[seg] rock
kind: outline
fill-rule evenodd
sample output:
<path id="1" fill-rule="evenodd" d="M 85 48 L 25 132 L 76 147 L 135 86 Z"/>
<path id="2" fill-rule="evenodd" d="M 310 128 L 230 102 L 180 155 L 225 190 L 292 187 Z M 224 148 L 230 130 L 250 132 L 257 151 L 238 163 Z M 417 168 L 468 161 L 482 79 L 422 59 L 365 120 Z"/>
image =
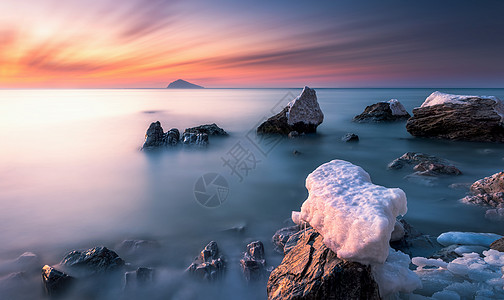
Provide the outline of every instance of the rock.
<path id="1" fill-rule="evenodd" d="M 204 133 L 190 133 L 184 132 L 182 136 L 182 142 L 184 145 L 197 146 L 207 146 L 209 142 L 208 138 L 208 134 Z"/>
<path id="2" fill-rule="evenodd" d="M 299 152 L 301 151 L 295 150 L 291 153 L 296 156 L 297 156 L 303 153 Z"/>
<path id="3" fill-rule="evenodd" d="M 264 255 L 264 247 L 262 241 L 256 241 L 247 245 L 247 250 L 244 255 L 240 262 L 246 281 L 254 281 L 262 279 L 266 272 L 265 266 L 266 262 Z"/>
<path id="4" fill-rule="evenodd" d="M 164 133 L 164 145 L 169 146 L 173 146 L 177 145 L 180 139 L 180 134 L 178 129 L 177 128 L 173 128 L 168 131 L 169 132 Z"/>
<path id="5" fill-rule="evenodd" d="M 490 249 L 496 250 L 502 252 L 504 252 L 504 238 L 501 238 L 495 241 L 491 244 L 490 245 Z"/>
<path id="6" fill-rule="evenodd" d="M 319 106 L 315 90 L 305 86 L 301 94 L 287 105 L 281 112 L 276 115 L 271 117 L 260 125 L 257 129 L 257 134 L 277 134 L 288 135 L 291 131 L 296 131 L 300 134 L 305 133 L 312 133 L 316 132 L 316 128 L 323 122 L 324 116 Z"/>
<path id="7" fill-rule="evenodd" d="M 414 165 L 415 175 L 428 176 L 451 175 L 459 175 L 463 173 L 459 169 L 452 165 L 446 160 L 437 157 L 422 153 L 416 152 L 407 152 L 400 157 L 391 162 L 388 166 L 389 169 L 400 169 L 407 165 Z"/>
<path id="8" fill-rule="evenodd" d="M 59 264 L 66 269 L 77 272 L 82 275 L 89 275 L 119 271 L 124 267 L 125 262 L 114 252 L 103 246 L 98 246 L 82 252 L 76 251 L 69 252 Z"/>
<path id="9" fill-rule="evenodd" d="M 370 267 L 362 264 L 339 259 L 336 254 L 324 245 L 322 236 L 316 232 L 312 227 L 304 231 L 295 247 L 286 254 L 281 264 L 271 272 L 267 285 L 268 299 L 375 299 L 380 299 L 378 286 L 372 276 Z"/>
<path id="10" fill-rule="evenodd" d="M 300 136 L 298 132 L 296 131 L 291 131 L 290 133 L 289 131 L 288 138 L 292 139 L 295 138 L 296 138 Z"/>
<path id="11" fill-rule="evenodd" d="M 342 141 L 347 142 L 355 142 L 359 141 L 359 139 L 358 135 L 357 135 L 353 133 L 348 133 L 344 135 L 341 139 Z"/>
<path id="12" fill-rule="evenodd" d="M 228 133 L 214 123 L 210 124 L 202 125 L 199 126 L 185 129 L 184 133 L 194 133 L 199 134 L 203 133 L 208 135 L 211 136 L 226 136 L 229 134 Z"/>
<path id="13" fill-rule="evenodd" d="M 219 255 L 219 251 L 217 243 L 215 241 L 211 241 L 201 252 L 199 256 L 195 258 L 194 262 L 188 267 L 187 271 L 196 277 L 207 280 L 212 281 L 222 277 L 225 269 L 225 262 L 222 256 Z"/>
<path id="14" fill-rule="evenodd" d="M 142 148 L 145 149 L 153 148 L 163 146 L 164 144 L 164 136 L 163 129 L 159 121 L 158 121 L 151 123 L 146 133 L 145 137 L 145 141 Z"/>
<path id="15" fill-rule="evenodd" d="M 435 259 L 440 259 L 444 261 L 445 262 L 450 262 L 457 258 L 463 256 L 454 251 L 460 246 L 458 245 L 450 245 L 450 246 L 439 249 L 437 252 L 430 256 L 430 258 Z"/>
<path id="16" fill-rule="evenodd" d="M 181 79 L 179 79 L 170 83 L 167 87 L 169 89 L 203 89 L 204 87 L 197 85 Z"/>
<path id="17" fill-rule="evenodd" d="M 485 214 L 485 218 L 492 221 L 504 221 L 504 208 L 497 208 L 495 209 L 488 209 Z"/>
<path id="18" fill-rule="evenodd" d="M 127 272 L 125 274 L 125 288 L 140 287 L 145 287 L 154 282 L 155 270 L 151 268 L 141 267 L 136 270 L 137 271 Z"/>
<path id="19" fill-rule="evenodd" d="M 52 267 L 45 265 L 42 269 L 42 278 L 46 293 L 50 296 L 57 296 L 62 294 L 68 290 L 74 280 L 74 278 L 60 271 L 59 271 Z"/>
<path id="20" fill-rule="evenodd" d="M 472 195 L 464 197 L 461 202 L 490 206 L 497 208 L 504 208 L 504 172 L 500 172 L 488 177 L 479 180 L 473 183 L 470 188 Z"/>
<path id="21" fill-rule="evenodd" d="M 469 96 L 445 94 L 437 91 L 429 96 L 421 106 L 413 110 L 413 117 L 409 119 L 406 125 L 407 131 L 414 136 L 455 140 L 459 140 L 483 142 L 504 142 L 504 129 L 503 125 L 504 105 L 498 98 L 491 96 Z"/>
<path id="22" fill-rule="evenodd" d="M 392 99 L 387 102 L 380 102 L 366 107 L 363 113 L 354 117 L 352 121 L 359 122 L 385 122 L 406 120 L 411 117 L 409 113 L 405 110 L 403 105 L 396 99 Z"/>
<path id="23" fill-rule="evenodd" d="M 278 252 L 280 253 L 284 253 L 284 248 L 286 244 L 290 237 L 300 231 L 301 227 L 298 225 L 293 225 L 295 226 L 285 227 L 280 229 L 276 231 L 272 238 L 272 241 L 275 247 L 274 249 Z"/>
<path id="24" fill-rule="evenodd" d="M 401 218 L 397 222 L 400 223 L 404 231 L 404 235 L 401 239 L 397 240 L 391 238 L 390 245 L 393 249 L 397 250 L 409 255 L 411 257 L 415 257 L 419 256 L 424 257 L 429 257 L 432 255 L 442 247 L 437 241 L 436 238 L 428 235 L 424 235 L 416 230 L 405 220 Z M 399 226 L 396 224 L 395 229 Z"/>

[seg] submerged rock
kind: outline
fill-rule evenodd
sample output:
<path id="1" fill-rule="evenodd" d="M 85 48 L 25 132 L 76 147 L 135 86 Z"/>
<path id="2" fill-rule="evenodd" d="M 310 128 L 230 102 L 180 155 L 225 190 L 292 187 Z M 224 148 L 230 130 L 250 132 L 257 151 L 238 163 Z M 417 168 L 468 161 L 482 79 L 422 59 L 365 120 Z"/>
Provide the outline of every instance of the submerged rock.
<path id="1" fill-rule="evenodd" d="M 210 124 L 207 124 L 185 129 L 184 133 L 188 133 L 205 134 L 212 136 L 226 136 L 229 134 L 228 133 L 214 123 Z"/>
<path id="2" fill-rule="evenodd" d="M 359 140 L 359 136 L 353 133 L 347 133 L 340 139 L 344 142 L 358 142 Z"/>
<path id="3" fill-rule="evenodd" d="M 220 256 L 218 246 L 215 241 L 212 241 L 201 251 L 199 256 L 195 258 L 194 262 L 188 267 L 187 271 L 196 277 L 207 280 L 212 281 L 222 277 L 225 269 L 225 262 L 222 256 Z"/>
<path id="4" fill-rule="evenodd" d="M 412 168 L 417 172 L 413 173 L 416 175 L 428 176 L 449 175 L 459 175 L 463 173 L 460 170 L 446 160 L 437 157 L 422 153 L 416 152 L 407 152 L 400 157 L 391 162 L 388 166 L 389 169 L 400 169 L 408 165 L 416 165 Z"/>
<path id="5" fill-rule="evenodd" d="M 155 270 L 151 268 L 141 267 L 136 270 L 137 271 L 126 272 L 125 275 L 125 289 L 129 288 L 138 287 L 145 287 L 154 282 L 155 272 Z"/>
<path id="6" fill-rule="evenodd" d="M 324 116 L 318 103 L 315 90 L 305 86 L 301 94 L 287 105 L 281 112 L 276 115 L 271 117 L 257 128 L 257 134 L 278 134 L 287 135 L 294 130 L 300 134 L 305 133 L 312 133 L 316 132 L 316 128 L 323 122 Z"/>
<path id="7" fill-rule="evenodd" d="M 262 279 L 266 273 L 266 262 L 264 254 L 264 247 L 262 241 L 256 241 L 247 245 L 247 250 L 244 255 L 240 262 L 246 281 L 253 281 Z"/>
<path id="8" fill-rule="evenodd" d="M 473 183 L 470 188 L 472 195 L 464 197 L 461 202 L 483 205 L 491 206 L 497 208 L 504 208 L 504 172 L 500 172 L 488 177 L 479 180 Z"/>
<path id="9" fill-rule="evenodd" d="M 503 124 L 504 114 L 504 105 L 498 98 L 491 96 L 471 96 L 447 94 L 436 91 L 431 94 L 420 107 L 413 109 L 413 117 L 409 119 L 406 125 L 407 131 L 414 136 L 458 140 L 485 142 L 504 142 L 504 128 Z"/>
<path id="10" fill-rule="evenodd" d="M 102 246 L 98 246 L 82 252 L 77 250 L 68 253 L 60 263 L 60 265 L 66 269 L 71 270 L 83 275 L 89 275 L 101 273 L 105 273 L 119 271 L 123 268 L 125 263 L 114 251 Z"/>
<path id="11" fill-rule="evenodd" d="M 406 111 L 404 107 L 397 99 L 392 99 L 387 102 L 379 102 L 369 106 L 367 106 L 363 112 L 353 118 L 353 121 L 358 122 L 385 122 L 406 120 L 412 116 Z"/>
<path id="12" fill-rule="evenodd" d="M 69 289 L 74 280 L 74 278 L 52 267 L 45 265 L 42 269 L 42 278 L 44 286 L 46 293 L 50 296 L 57 296 L 62 294 Z"/>
<path id="13" fill-rule="evenodd" d="M 304 231 L 294 248 L 286 254 L 281 264 L 271 272 L 267 286 L 268 299 L 380 299 L 378 286 L 372 276 L 370 267 L 359 263 L 342 260 L 324 244 L 323 237 L 312 228 Z"/>

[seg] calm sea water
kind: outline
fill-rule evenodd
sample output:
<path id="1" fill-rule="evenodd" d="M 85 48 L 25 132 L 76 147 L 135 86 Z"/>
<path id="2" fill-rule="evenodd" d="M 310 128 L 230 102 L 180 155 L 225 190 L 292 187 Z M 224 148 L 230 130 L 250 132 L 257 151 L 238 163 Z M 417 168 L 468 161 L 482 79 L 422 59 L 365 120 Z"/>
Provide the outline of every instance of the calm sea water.
<path id="1" fill-rule="evenodd" d="M 8 262 L 27 250 L 36 253 L 42 264 L 56 264 L 68 251 L 102 245 L 114 249 L 122 241 L 128 239 L 146 239 L 158 241 L 162 247 L 147 257 L 130 258 L 126 253 L 117 252 L 134 265 L 152 266 L 158 270 L 158 284 L 150 290 L 151 297 L 189 299 L 199 298 L 244 299 L 266 298 L 265 281 L 247 285 L 240 275 L 239 260 L 248 242 L 255 240 L 264 241 L 268 265 L 277 266 L 283 257 L 273 251 L 271 237 L 276 230 L 286 224 L 292 210 L 298 210 L 308 195 L 303 183 L 307 175 L 321 164 L 333 159 L 343 159 L 365 168 L 375 184 L 402 188 L 408 196 L 408 212 L 405 218 L 420 231 L 434 235 L 451 230 L 504 233 L 503 224 L 484 219 L 485 209 L 458 203 L 467 190 L 448 188 L 451 183 L 469 183 L 502 170 L 504 163 L 504 148 L 497 144 L 454 142 L 413 138 L 405 131 L 405 122 L 389 124 L 357 124 L 350 121 L 369 104 L 396 98 L 410 111 L 421 104 L 434 89 L 318 89 L 317 93 L 325 118 L 316 135 L 293 140 L 285 139 L 256 140 L 253 132 L 259 122 L 277 112 L 302 89 L 218 89 L 190 90 L 132 89 L 128 90 L 0 90 L 0 252 L 0 277 L 14 271 Z M 210 146 L 205 149 L 176 148 L 150 153 L 139 151 L 148 125 L 158 119 L 166 131 L 174 126 L 180 129 L 215 122 L 231 134 L 226 138 L 210 137 Z M 442 178 L 428 182 L 406 179 L 411 170 L 390 171 L 386 164 L 408 151 L 424 152 L 451 160 L 464 174 L 458 177 Z M 181 274 L 210 239 L 217 241 L 228 262 L 227 274 L 223 281 L 213 285 L 189 281 Z M 229 191 L 222 205 L 210 209 L 197 202 L 194 195 L 195 184 L 200 176 L 211 172 L 219 174 L 228 182 Z M 37 288 L 20 290 L 17 299 L 33 299 L 41 296 L 39 270 L 28 274 L 28 283 Z M 504 100 L 504 89 L 439 89 L 444 92 L 496 96 Z M 234 172 L 223 163 L 239 152 L 247 157 L 247 162 Z M 347 131 L 360 135 L 359 143 L 344 143 L 340 139 Z M 103 292 L 103 299 L 116 299 L 121 291 Z"/>

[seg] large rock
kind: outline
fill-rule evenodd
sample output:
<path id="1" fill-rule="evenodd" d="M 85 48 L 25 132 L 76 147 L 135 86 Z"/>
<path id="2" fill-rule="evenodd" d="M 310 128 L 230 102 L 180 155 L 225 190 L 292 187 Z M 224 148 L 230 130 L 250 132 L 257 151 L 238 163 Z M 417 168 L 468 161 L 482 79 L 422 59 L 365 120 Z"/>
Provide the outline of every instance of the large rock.
<path id="1" fill-rule="evenodd" d="M 324 245 L 323 237 L 311 227 L 304 231 L 296 245 L 291 251 L 287 253 L 280 265 L 271 272 L 267 286 L 268 299 L 380 299 L 378 286 L 372 276 L 370 267 L 355 262 L 351 262 L 339 259 L 335 253 Z"/>
<path id="2" fill-rule="evenodd" d="M 369 106 L 367 106 L 363 112 L 353 118 L 353 121 L 358 122 L 385 122 L 406 120 L 412 116 L 406 111 L 404 107 L 397 99 L 392 99 L 387 102 L 379 102 Z"/>
<path id="3" fill-rule="evenodd" d="M 225 269 L 225 262 L 223 257 L 219 253 L 218 245 L 215 241 L 211 241 L 200 253 L 198 257 L 196 257 L 193 263 L 188 267 L 187 271 L 196 277 L 207 280 L 212 281 L 222 277 Z"/>
<path id="4" fill-rule="evenodd" d="M 257 129 L 257 133 L 262 134 L 278 134 L 287 135 L 294 130 L 300 134 L 305 133 L 312 133 L 316 132 L 316 128 L 323 122 L 324 116 L 319 106 L 315 90 L 305 86 L 301 94 L 287 105 L 282 111 L 261 124 Z"/>
<path id="5" fill-rule="evenodd" d="M 218 126 L 214 123 L 210 124 L 207 124 L 185 129 L 184 133 L 194 133 L 199 134 L 203 133 L 212 136 L 227 136 L 228 134 L 227 132 Z"/>
<path id="6" fill-rule="evenodd" d="M 169 89 L 200 89 L 204 88 L 204 87 L 197 85 L 181 79 L 179 79 L 170 83 L 167 87 Z"/>
<path id="7" fill-rule="evenodd" d="M 466 197 L 462 199 L 463 202 L 476 204 L 481 205 L 486 205 L 498 208 L 504 208 L 504 172 L 500 172 L 488 177 L 479 180 L 473 183 L 470 188 L 472 195 Z"/>
<path id="8" fill-rule="evenodd" d="M 124 260 L 119 257 L 114 251 L 102 246 L 98 246 L 82 252 L 75 250 L 67 254 L 60 263 L 60 265 L 69 271 L 75 272 L 80 275 L 88 275 L 108 273 L 122 270 L 125 264 Z"/>
<path id="9" fill-rule="evenodd" d="M 264 247 L 262 241 L 256 241 L 247 245 L 247 250 L 244 255 L 240 262 L 244 276 L 247 281 L 253 281 L 262 279 L 266 273 L 266 262 L 264 254 Z"/>
<path id="10" fill-rule="evenodd" d="M 158 147 L 164 145 L 164 134 L 163 129 L 159 121 L 158 121 L 151 123 L 145 135 L 145 141 L 142 148 L 145 149 L 153 148 Z"/>
<path id="11" fill-rule="evenodd" d="M 501 238 L 493 242 L 492 243 L 490 246 L 491 249 L 496 250 L 502 252 L 504 252 L 504 238 Z"/>
<path id="12" fill-rule="evenodd" d="M 45 290 L 47 295 L 52 296 L 57 296 L 62 294 L 69 289 L 71 285 L 74 280 L 74 278 L 52 267 L 45 265 L 42 269 L 42 278 Z"/>
<path id="13" fill-rule="evenodd" d="M 413 117 L 409 119 L 406 125 L 407 131 L 414 136 L 459 140 L 486 142 L 504 142 L 504 128 L 503 123 L 504 109 L 504 105 L 498 98 L 491 96 L 470 96 L 446 94 L 439 92 L 433 92 L 420 107 L 413 110 Z"/>
<path id="14" fill-rule="evenodd" d="M 427 154 L 415 152 L 407 152 L 400 157 L 391 162 L 388 166 L 388 168 L 393 169 L 400 169 L 406 166 L 410 165 L 414 165 L 413 169 L 417 172 L 414 173 L 417 175 L 429 176 L 448 175 L 458 175 L 462 174 L 460 170 L 448 162 L 447 160 L 435 157 Z"/>

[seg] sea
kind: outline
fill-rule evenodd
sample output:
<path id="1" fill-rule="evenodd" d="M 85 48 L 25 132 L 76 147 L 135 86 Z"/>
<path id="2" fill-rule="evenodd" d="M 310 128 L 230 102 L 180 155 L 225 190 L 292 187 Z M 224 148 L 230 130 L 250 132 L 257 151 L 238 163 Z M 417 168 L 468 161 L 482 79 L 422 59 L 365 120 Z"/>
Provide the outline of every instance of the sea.
<path id="1" fill-rule="evenodd" d="M 128 292 L 121 288 L 102 289 L 90 298 L 99 299 L 266 299 L 266 278 L 257 282 L 248 282 L 244 279 L 239 262 L 248 243 L 258 240 L 264 243 L 266 263 L 270 269 L 281 263 L 282 255 L 275 251 L 271 238 L 277 229 L 291 225 L 291 211 L 299 210 L 308 193 L 304 185 L 307 175 L 323 163 L 336 159 L 346 160 L 365 169 L 375 184 L 404 189 L 408 200 L 408 211 L 404 218 L 421 233 L 434 235 L 449 231 L 490 232 L 504 235 L 504 223 L 485 219 L 486 208 L 460 203 L 470 183 L 504 169 L 504 147 L 500 144 L 437 140 L 413 137 L 405 130 L 406 121 L 383 124 L 352 122 L 352 118 L 373 103 L 397 98 L 410 113 L 435 91 L 458 94 L 491 95 L 504 99 L 504 89 L 464 89 L 442 88 L 402 89 L 315 89 L 325 118 L 315 134 L 293 139 L 275 136 L 257 136 L 254 131 L 260 123 L 279 111 L 300 93 L 302 89 L 211 89 L 189 90 L 151 89 L 0 89 L 0 279 L 23 270 L 24 283 L 8 287 L 0 285 L 0 291 L 6 299 L 43 299 L 39 266 L 57 264 L 70 250 L 83 250 L 102 245 L 117 252 L 132 270 L 140 266 L 156 269 L 156 282 L 144 291 Z M 177 146 L 155 151 L 141 151 L 147 128 L 154 121 L 160 121 L 165 131 L 215 123 L 230 134 L 226 137 L 211 136 L 208 147 Z M 449 160 L 462 171 L 463 175 L 437 178 L 414 176 L 411 168 L 390 171 L 386 165 L 406 152 L 422 152 Z M 223 279 L 210 283 L 190 278 L 185 271 L 206 244 L 212 240 L 217 242 L 227 266 Z M 124 240 L 145 240 L 157 245 L 146 254 L 122 247 Z M 15 259 L 25 252 L 36 253 L 36 268 L 21 270 Z M 359 142 L 348 143 L 340 140 L 347 132 L 359 135 Z"/>

